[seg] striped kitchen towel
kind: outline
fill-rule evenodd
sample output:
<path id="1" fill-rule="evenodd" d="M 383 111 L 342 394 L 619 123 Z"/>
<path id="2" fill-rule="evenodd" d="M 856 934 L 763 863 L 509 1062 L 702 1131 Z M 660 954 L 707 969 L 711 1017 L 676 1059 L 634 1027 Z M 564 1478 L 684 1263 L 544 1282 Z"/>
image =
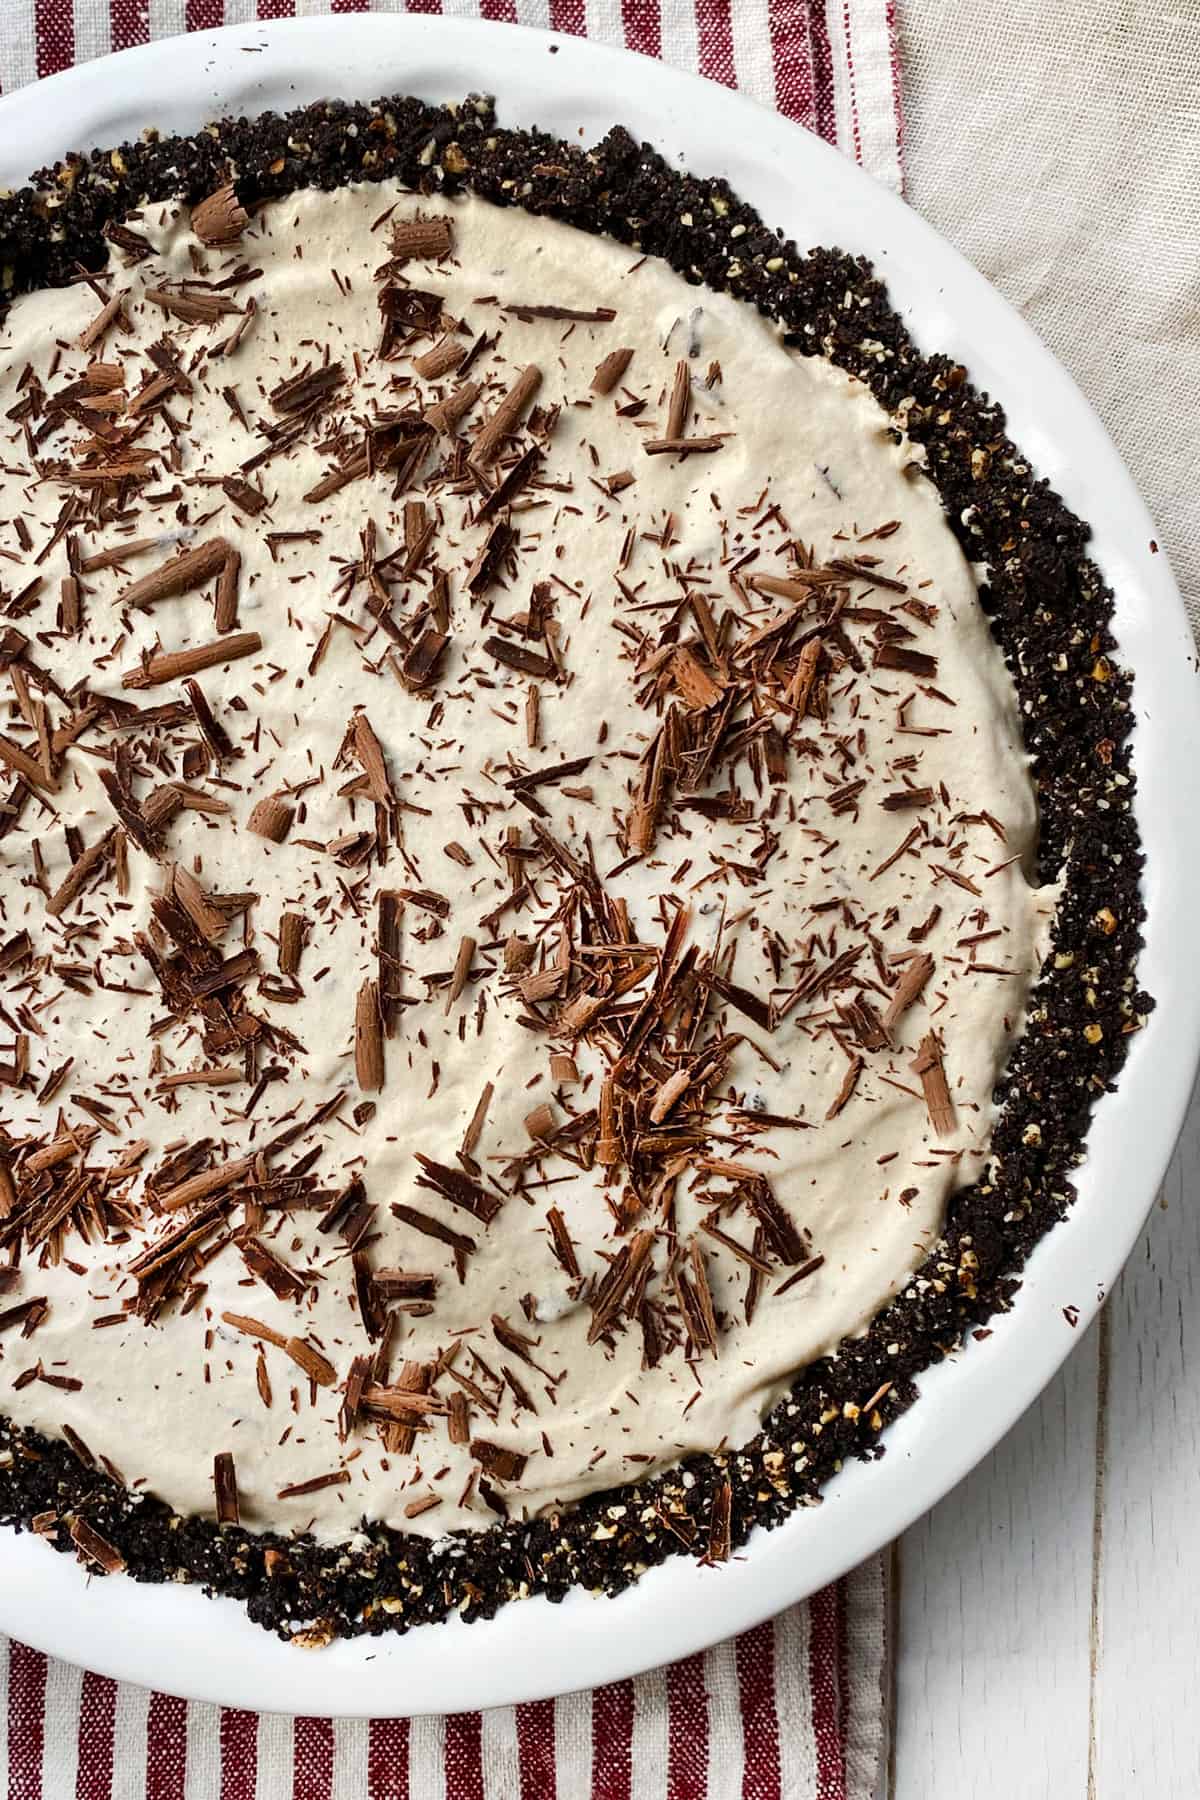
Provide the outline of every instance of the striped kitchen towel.
<path id="1" fill-rule="evenodd" d="M 899 191 L 902 183 L 902 119 L 894 0 L 409 0 L 283 0 L 0 0 L 0 93 L 86 60 L 187 30 L 326 13 L 409 12 L 485 18 L 555 30 L 638 51 L 741 90 L 813 130 L 843 150 L 881 182 Z"/>
<path id="2" fill-rule="evenodd" d="M 589 1800 L 873 1800 L 881 1749 L 884 1594 L 878 1558 L 778 1619 L 663 1670 L 562 1699 L 447 1717 L 366 1721 L 262 1715 L 183 1701 L 94 1675 L 0 1638 L 0 1745 L 0 1795 L 9 1800 Z"/>
<path id="3" fill-rule="evenodd" d="M 0 1636 L 0 1800 L 588 1800 L 873 1800 L 884 1728 L 885 1595 L 881 1560 L 877 1559 L 774 1621 L 663 1670 L 559 1700 L 442 1718 L 361 1721 L 261 1715 L 179 1700 L 83 1672 Z M 893 0 L 413 0 L 407 10 L 473 16 L 557 29 L 655 56 L 743 91 L 811 128 L 897 191 L 901 185 L 902 125 Z M 391 0 L 0 0 L 0 92 L 82 61 L 180 31 L 308 14 L 406 10 Z"/>

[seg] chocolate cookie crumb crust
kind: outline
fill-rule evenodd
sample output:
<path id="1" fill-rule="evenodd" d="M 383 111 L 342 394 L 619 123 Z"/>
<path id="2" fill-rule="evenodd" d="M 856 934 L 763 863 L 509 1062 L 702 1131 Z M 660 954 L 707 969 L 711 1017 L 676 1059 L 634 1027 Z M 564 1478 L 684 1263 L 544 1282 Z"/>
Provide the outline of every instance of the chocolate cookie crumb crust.
<path id="1" fill-rule="evenodd" d="M 232 1469 L 221 1471 L 223 1524 L 176 1514 L 151 1494 L 130 1492 L 78 1436 L 51 1440 L 0 1420 L 0 1518 L 81 1557 L 93 1573 L 127 1569 L 136 1579 L 189 1581 L 242 1600 L 255 1621 L 307 1647 L 443 1618 L 491 1616 L 504 1601 L 538 1591 L 558 1600 L 575 1584 L 614 1594 L 671 1553 L 724 1561 L 758 1523 L 769 1527 L 810 1503 L 848 1456 L 878 1456 L 882 1429 L 917 1396 L 915 1376 L 1010 1304 L 1028 1251 L 1068 1208 L 1092 1106 L 1116 1079 L 1127 1044 L 1153 1003 L 1136 988 L 1141 863 L 1129 760 L 1130 682 L 1113 658 L 1111 595 L 1086 554 L 1087 531 L 1006 439 L 1002 411 L 972 389 L 961 366 L 919 354 L 866 262 L 826 249 L 801 256 L 720 183 L 678 174 L 618 127 L 590 152 L 536 133 L 501 130 L 486 99 L 440 108 L 397 97 L 368 106 L 325 103 L 286 116 L 222 122 L 191 138 L 157 139 L 67 160 L 0 204 L 0 268 L 5 296 L 74 282 L 109 258 L 138 256 L 137 236 L 120 223 L 147 201 L 182 198 L 196 205 L 224 193 L 220 219 L 300 189 L 391 177 L 430 197 L 469 188 L 493 204 L 516 205 L 662 257 L 688 280 L 734 294 L 782 323 L 796 348 L 823 356 L 862 379 L 926 455 L 928 469 L 967 557 L 988 570 L 981 594 L 1018 691 L 1041 806 L 1040 878 L 1063 882 L 1053 947 L 997 1098 L 1003 1108 L 993 1134 L 996 1178 L 953 1195 L 942 1240 L 905 1289 L 861 1336 L 803 1370 L 756 1437 L 739 1451 L 694 1458 L 650 1482 L 590 1496 L 569 1512 L 433 1541 L 369 1524 L 350 1546 L 248 1532 L 239 1527 Z M 19 1334 L 30 1302 L 0 1303 L 0 1331 Z"/>

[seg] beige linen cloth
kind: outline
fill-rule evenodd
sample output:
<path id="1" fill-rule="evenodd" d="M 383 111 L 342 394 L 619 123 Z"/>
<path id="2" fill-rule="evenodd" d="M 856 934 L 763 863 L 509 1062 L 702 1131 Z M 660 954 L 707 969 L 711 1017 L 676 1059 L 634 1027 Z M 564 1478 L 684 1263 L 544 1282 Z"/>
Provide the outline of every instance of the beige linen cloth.
<path id="1" fill-rule="evenodd" d="M 906 193 L 910 203 L 958 247 L 1020 310 L 1077 380 L 1102 417 L 1153 514 L 1198 634 L 1200 630 L 1200 0 L 925 0 L 900 0 L 901 62 L 904 83 Z"/>

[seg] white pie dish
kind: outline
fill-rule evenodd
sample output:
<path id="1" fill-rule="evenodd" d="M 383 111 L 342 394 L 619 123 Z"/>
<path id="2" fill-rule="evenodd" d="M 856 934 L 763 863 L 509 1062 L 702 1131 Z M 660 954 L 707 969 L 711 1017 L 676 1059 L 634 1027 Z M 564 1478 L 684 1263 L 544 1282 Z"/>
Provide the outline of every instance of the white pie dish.
<path id="1" fill-rule="evenodd" d="M 118 1580 L 96 1581 L 34 1539 L 0 1531 L 0 1626 L 33 1645 L 110 1674 L 200 1698 L 287 1712 L 382 1715 L 490 1705 L 602 1682 L 680 1656 L 747 1626 L 816 1588 L 889 1540 L 950 1488 L 992 1446 L 1047 1381 L 1077 1339 L 1062 1310 L 1078 1307 L 1080 1332 L 1119 1269 L 1145 1216 L 1184 1111 L 1200 1036 L 1200 991 L 1188 957 L 1189 900 L 1200 859 L 1188 812 L 1187 772 L 1200 749 L 1191 637 L 1164 557 L 1151 552 L 1152 526 L 1103 429 L 1066 375 L 1006 304 L 921 221 L 825 146 L 753 103 L 622 52 L 481 23 L 382 17 L 292 21 L 170 40 L 61 75 L 0 104 L 0 180 L 13 184 L 69 147 L 116 142 L 152 122 L 165 131 L 193 129 L 218 113 L 286 109 L 330 93 L 360 98 L 397 90 L 439 99 L 495 90 L 503 122 L 596 138 L 617 118 L 687 168 L 720 174 L 800 243 L 836 243 L 873 259 L 920 345 L 955 355 L 1006 407 L 1013 436 L 1070 505 L 1097 525 L 1093 551 L 1118 596 L 1116 624 L 1123 655 L 1136 670 L 1138 813 L 1147 852 L 1147 945 L 1138 974 L 1161 1004 L 1134 1046 L 1119 1089 L 1098 1111 L 1075 1214 L 1037 1250 L 1015 1308 L 989 1340 L 922 1380 L 922 1401 L 889 1432 L 885 1460 L 845 1471 L 818 1512 L 802 1511 L 775 1534 L 760 1533 L 725 1569 L 706 1570 L 678 1558 L 614 1602 L 574 1595 L 559 1608 L 540 1600 L 509 1607 L 494 1622 L 424 1628 L 403 1639 L 361 1639 L 308 1658 L 252 1627 L 234 1603 Z"/>

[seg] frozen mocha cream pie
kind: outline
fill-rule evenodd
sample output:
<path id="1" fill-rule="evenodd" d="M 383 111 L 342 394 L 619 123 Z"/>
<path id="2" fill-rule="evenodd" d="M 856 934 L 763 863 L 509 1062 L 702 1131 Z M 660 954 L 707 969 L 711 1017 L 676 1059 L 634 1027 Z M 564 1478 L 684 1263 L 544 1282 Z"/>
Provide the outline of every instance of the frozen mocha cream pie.
<path id="1" fill-rule="evenodd" d="M 1012 1271 L 1067 1198 L 1089 1106 L 1148 1001 L 1097 966 L 1137 948 L 1137 842 L 1101 896 L 1090 832 L 1129 830 L 1122 675 L 1107 657 L 1104 592 L 1080 552 L 1064 565 L 1063 518 L 1002 433 L 1002 423 L 946 364 L 889 393 L 898 329 L 864 270 L 808 266 L 720 187 L 598 152 L 487 134 L 485 107 L 316 110 L 82 164 L 0 205 L 12 300 L 0 328 L 0 1516 L 31 1526 L 93 1567 L 203 1581 L 303 1642 L 399 1626 L 575 1581 L 616 1589 L 673 1549 L 722 1560 L 757 1520 L 812 1498 L 844 1455 L 871 1453 L 914 1373 L 1004 1302 Z M 316 127 L 353 114 L 429 121 L 421 143 L 367 165 Z M 642 193 L 619 228 L 576 194 L 590 155 L 657 191 L 660 224 Z M 1043 742 L 1044 666 L 1066 654 L 1073 712 L 1051 708 Z M 952 478 L 978 490 L 968 505 L 941 480 L 948 423 L 978 436 L 957 447 Z M 279 184 L 276 149 L 300 141 L 325 165 Z M 1057 637 L 1063 580 L 1077 593 L 1084 650 Z M 742 255 L 796 314 L 742 287 Z M 836 312 L 860 312 L 849 355 Z"/>

